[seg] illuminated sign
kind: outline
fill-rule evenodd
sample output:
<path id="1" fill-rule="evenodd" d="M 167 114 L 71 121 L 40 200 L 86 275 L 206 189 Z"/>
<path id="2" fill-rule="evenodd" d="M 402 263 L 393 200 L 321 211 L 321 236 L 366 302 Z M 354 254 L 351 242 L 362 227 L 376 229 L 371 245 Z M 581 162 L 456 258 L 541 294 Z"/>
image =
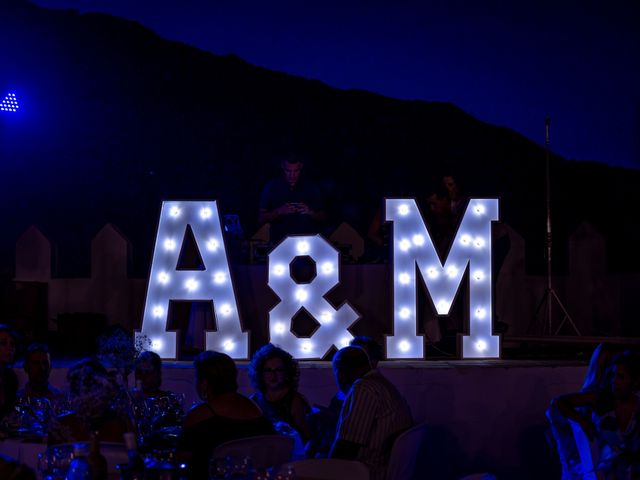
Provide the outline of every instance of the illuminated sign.
<path id="1" fill-rule="evenodd" d="M 141 330 L 136 333 L 136 339 L 143 336 L 150 341 L 150 349 L 164 358 L 177 358 L 177 333 L 166 330 L 170 301 L 212 301 L 217 331 L 206 333 L 206 349 L 224 352 L 234 358 L 248 358 L 248 334 L 242 331 L 225 248 L 217 205 L 215 201 L 163 201 L 149 280 Z M 188 225 L 191 227 L 205 270 L 178 270 L 178 260 Z"/>
<path id="2" fill-rule="evenodd" d="M 290 352 L 295 358 L 322 358 L 334 344 L 338 349 L 347 346 L 353 337 L 346 329 L 360 317 L 347 302 L 335 310 L 323 296 L 339 284 L 339 252 L 320 236 L 292 236 L 287 238 L 269 254 L 269 287 L 280 297 L 281 302 L 269 312 L 269 326 L 271 342 Z M 298 283 L 291 277 L 290 266 L 295 257 L 307 256 L 315 263 L 316 275 L 308 284 Z M 300 338 L 291 331 L 291 319 L 303 308 L 319 323 L 318 327 L 309 338 Z"/>
<path id="3" fill-rule="evenodd" d="M 499 357 L 499 337 L 492 335 L 491 223 L 498 220 L 498 199 L 471 199 L 443 266 L 415 201 L 411 199 L 386 199 L 386 220 L 393 222 L 393 335 L 387 338 L 387 358 L 423 358 L 423 338 L 417 334 L 416 272 L 420 274 L 424 281 L 438 315 L 448 315 L 468 266 L 470 286 L 469 290 L 470 316 L 469 334 L 462 337 L 462 358 L 488 358 Z"/>
<path id="4" fill-rule="evenodd" d="M 462 358 L 497 358 L 500 354 L 500 337 L 492 334 L 493 312 L 492 300 L 491 224 L 498 219 L 498 199 L 471 199 L 443 265 L 414 199 L 386 199 L 386 220 L 393 223 L 393 334 L 386 339 L 387 358 L 394 359 L 424 358 L 423 337 L 417 334 L 417 274 L 423 279 L 438 315 L 447 315 L 464 279 L 468 277 L 470 311 L 469 334 L 462 335 Z M 154 252 L 141 330 L 135 334 L 137 339 L 143 336 L 150 341 L 150 348 L 164 358 L 177 358 L 177 331 L 167 331 L 167 318 L 170 301 L 212 301 L 217 330 L 206 332 L 206 349 L 224 352 L 237 359 L 248 359 L 248 333 L 242 331 L 216 202 L 197 201 L 163 202 Z M 268 285 L 281 300 L 269 313 L 270 340 L 300 359 L 322 358 L 333 345 L 340 349 L 353 338 L 348 329 L 360 316 L 347 302 L 336 309 L 323 297 L 339 283 L 339 253 L 321 236 L 289 236 L 269 254 Z M 204 264 L 204 270 L 178 270 L 178 262 L 187 226 L 191 227 Z M 315 265 L 316 276 L 306 282 L 298 282 L 291 275 L 291 264 L 297 257 L 308 257 Z M 292 331 L 292 320 L 303 308 L 319 325 L 309 337 L 300 337 Z"/>

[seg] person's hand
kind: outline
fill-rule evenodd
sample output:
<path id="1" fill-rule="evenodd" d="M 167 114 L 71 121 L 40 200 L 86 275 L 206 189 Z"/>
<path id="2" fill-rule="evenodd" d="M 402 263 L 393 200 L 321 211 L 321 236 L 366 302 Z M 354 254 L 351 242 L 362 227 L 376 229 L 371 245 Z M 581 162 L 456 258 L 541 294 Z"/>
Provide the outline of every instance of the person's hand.
<path id="1" fill-rule="evenodd" d="M 280 216 L 295 213 L 297 212 L 297 209 L 295 205 L 290 203 L 286 203 L 278 208 L 276 211 L 279 217 Z"/>
<path id="2" fill-rule="evenodd" d="M 297 212 L 302 214 L 306 214 L 308 215 L 312 213 L 311 209 L 304 203 L 298 203 L 297 206 Z"/>

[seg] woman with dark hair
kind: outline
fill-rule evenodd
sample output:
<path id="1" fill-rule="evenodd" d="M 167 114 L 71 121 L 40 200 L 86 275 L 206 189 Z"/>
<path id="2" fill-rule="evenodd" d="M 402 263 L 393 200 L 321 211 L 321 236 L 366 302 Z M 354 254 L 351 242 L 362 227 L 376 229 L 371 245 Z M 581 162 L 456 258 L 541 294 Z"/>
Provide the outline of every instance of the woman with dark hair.
<path id="1" fill-rule="evenodd" d="M 274 433 L 273 428 L 256 404 L 246 397 L 237 392 L 237 370 L 234 362 L 228 355 L 213 351 L 205 351 L 198 355 L 195 361 L 197 391 L 203 402 L 193 408 L 187 413 L 178 446 L 181 460 L 189 462 L 192 478 L 206 478 L 209 458 L 215 447 L 230 440 Z"/>
<path id="2" fill-rule="evenodd" d="M 17 335 L 8 325 L 0 324 L 0 420 L 12 412 L 15 404 L 18 387 L 18 380 L 17 376 L 11 367 L 15 356 L 16 351 Z"/>
<path id="3" fill-rule="evenodd" d="M 600 453 L 596 470 L 600 471 L 606 479 L 624 480 L 638 478 L 640 472 L 640 360 L 636 354 L 626 352 L 615 357 L 612 362 L 609 389 L 592 391 L 565 395 L 554 399 L 553 404 L 565 417 L 578 423 L 589 437 L 597 441 Z M 585 415 L 584 407 L 588 407 L 592 415 Z"/>
<path id="4" fill-rule="evenodd" d="M 306 421 L 306 415 L 311 412 L 311 408 L 305 398 L 297 391 L 299 375 L 298 364 L 288 352 L 269 343 L 261 348 L 254 354 L 249 367 L 249 373 L 252 384 L 257 391 L 251 398 L 258 404 L 268 418 L 274 423 L 283 422 L 294 428 L 300 435 L 303 441 L 307 441 L 310 436 L 310 430 Z"/>
<path id="5" fill-rule="evenodd" d="M 129 418 L 118 411 L 118 405 L 114 405 L 114 401 L 117 397 L 117 387 L 113 384 L 105 367 L 96 358 L 90 357 L 79 361 L 67 371 L 67 381 L 69 385 L 69 402 L 72 409 L 71 413 L 64 414 L 51 421 L 49 425 L 48 443 L 51 445 L 90 440 L 94 433 L 99 441 L 122 443 L 124 433 L 133 431 L 134 427 Z"/>

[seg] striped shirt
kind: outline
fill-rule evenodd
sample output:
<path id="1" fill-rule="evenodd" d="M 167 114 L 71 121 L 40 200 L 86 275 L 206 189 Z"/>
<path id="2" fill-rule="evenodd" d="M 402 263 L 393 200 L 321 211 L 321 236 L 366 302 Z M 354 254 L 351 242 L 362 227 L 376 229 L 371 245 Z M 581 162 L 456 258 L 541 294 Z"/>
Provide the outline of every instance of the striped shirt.
<path id="1" fill-rule="evenodd" d="M 393 441 L 398 434 L 412 426 L 412 418 L 410 410 L 405 400 L 393 384 L 388 381 L 378 370 L 372 370 L 363 377 L 357 380 L 350 389 L 344 402 L 337 431 L 336 441 L 341 440 L 352 442 L 361 445 L 356 460 L 360 461 L 369 467 L 371 480 L 384 479 Z"/>

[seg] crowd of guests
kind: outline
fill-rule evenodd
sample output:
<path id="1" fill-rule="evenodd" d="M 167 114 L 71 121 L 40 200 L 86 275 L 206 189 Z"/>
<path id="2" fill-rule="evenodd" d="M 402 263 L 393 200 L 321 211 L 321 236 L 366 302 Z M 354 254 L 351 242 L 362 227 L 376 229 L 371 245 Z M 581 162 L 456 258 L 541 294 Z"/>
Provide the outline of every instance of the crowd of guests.
<path id="1" fill-rule="evenodd" d="M 297 362 L 288 352 L 272 344 L 265 345 L 254 354 L 249 367 L 249 377 L 255 391 L 250 397 L 238 393 L 237 366 L 227 354 L 211 351 L 202 352 L 194 362 L 197 393 L 201 400 L 184 415 L 177 413 L 166 422 L 181 426 L 174 447 L 180 460 L 190 465 L 194 478 L 205 478 L 211 456 L 216 446 L 234 439 L 294 431 L 305 447 L 304 455 L 310 458 L 324 457 L 359 460 L 368 466 L 372 479 L 383 479 L 394 439 L 413 425 L 410 409 L 401 394 L 376 368 L 383 353 L 378 343 L 367 337 L 356 337 L 351 344 L 334 354 L 333 363 L 337 392 L 327 407 L 313 406 L 298 390 L 299 370 Z M 177 400 L 176 394 L 162 388 L 162 361 L 154 352 L 142 352 L 134 362 L 135 388 L 122 387 L 110 371 L 95 358 L 85 358 L 68 369 L 68 393 L 63 393 L 48 382 L 52 364 L 46 344 L 32 344 L 25 352 L 24 369 L 28 379 L 23 388 L 18 389 L 18 379 L 12 367 L 18 341 L 10 328 L 0 325 L 0 418 L 5 420 L 15 413 L 15 407 L 40 398 L 59 407 L 48 423 L 47 440 L 50 445 L 87 441 L 94 435 L 102 442 L 121 442 L 127 432 L 142 433 L 144 426 L 139 406 L 149 399 Z M 581 390 L 555 398 L 546 412 L 563 469 L 563 479 L 629 480 L 640 477 L 640 358 L 637 352 L 621 351 L 611 344 L 601 344 L 594 351 Z M 0 467 L 8 465 L 7 460 L 0 459 Z"/>
<path id="2" fill-rule="evenodd" d="M 299 369 L 297 361 L 286 351 L 272 344 L 265 345 L 255 353 L 249 367 L 249 376 L 256 393 L 248 397 L 238 392 L 236 363 L 226 354 L 213 351 L 201 352 L 194 361 L 196 388 L 201 401 L 173 421 L 181 427 L 174 447 L 178 460 L 189 465 L 194 478 L 206 478 L 210 459 L 215 448 L 222 443 L 239 438 L 292 432 L 304 447 L 303 455 L 311 458 L 326 457 L 359 460 L 369 467 L 372 479 L 383 479 L 394 438 L 412 426 L 411 412 L 406 402 L 395 387 L 375 368 L 381 357 L 381 347 L 369 337 L 357 337 L 350 346 L 342 349 L 334 355 L 333 366 L 338 390 L 329 407 L 312 406 L 298 390 Z M 9 327 L 0 326 L 0 409 L 4 422 L 17 412 L 15 406 L 44 398 L 53 411 L 46 433 L 48 445 L 68 444 L 95 438 L 101 442 L 123 442 L 124 435 L 130 432 L 140 435 L 145 428 L 139 407 L 146 399 L 173 398 L 175 394 L 162 388 L 162 363 L 157 354 L 147 351 L 140 353 L 135 362 L 135 388 L 127 388 L 95 357 L 82 359 L 67 370 L 68 392 L 64 393 L 49 384 L 51 361 L 46 345 L 34 344 L 27 349 L 23 366 L 28 378 L 24 387 L 18 391 L 18 378 L 11 367 L 16 351 L 16 337 Z"/>

